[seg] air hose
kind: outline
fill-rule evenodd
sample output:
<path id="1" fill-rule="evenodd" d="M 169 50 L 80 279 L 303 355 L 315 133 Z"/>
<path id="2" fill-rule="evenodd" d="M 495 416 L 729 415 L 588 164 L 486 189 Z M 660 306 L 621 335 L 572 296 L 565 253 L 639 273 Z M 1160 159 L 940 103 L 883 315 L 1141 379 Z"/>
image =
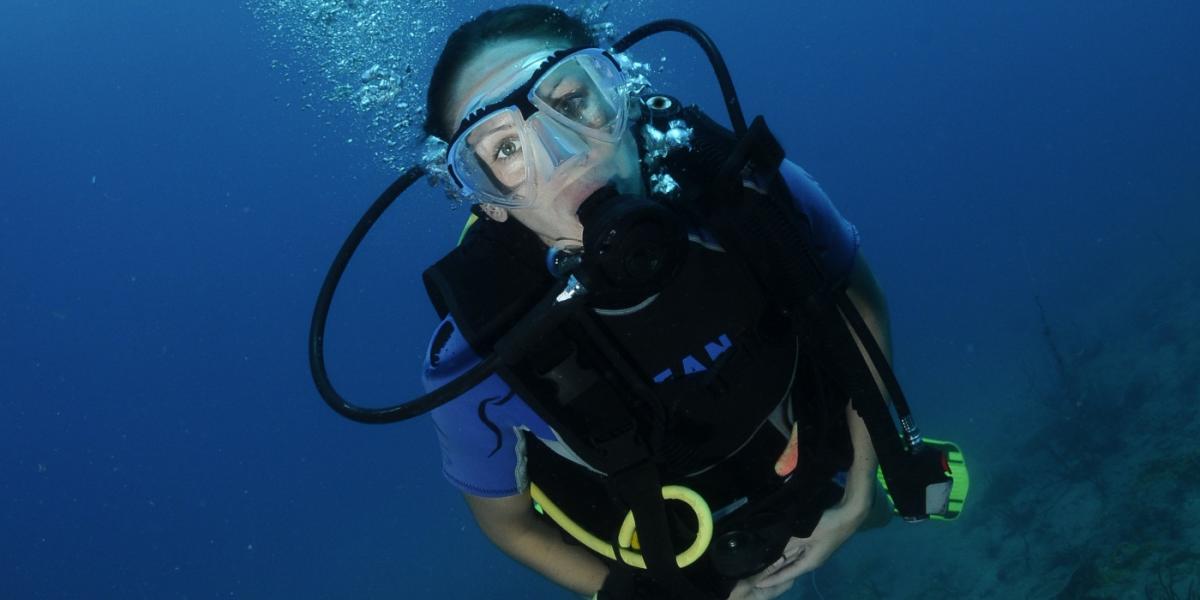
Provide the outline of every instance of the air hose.
<path id="1" fill-rule="evenodd" d="M 533 499 L 545 514 L 549 517 L 562 529 L 582 544 L 593 551 L 612 560 L 642 569 L 647 569 L 645 560 L 641 554 L 635 551 L 639 546 L 636 536 L 636 526 L 632 511 L 626 513 L 617 537 L 620 556 L 618 560 L 612 544 L 588 531 L 568 516 L 535 484 L 531 483 L 530 490 Z M 698 531 L 691 545 L 675 557 L 680 569 L 689 566 L 701 557 L 711 543 L 714 529 L 712 513 L 706 501 L 696 492 L 684 486 L 670 485 L 662 487 L 663 499 L 681 501 L 689 506 L 697 519 Z"/>

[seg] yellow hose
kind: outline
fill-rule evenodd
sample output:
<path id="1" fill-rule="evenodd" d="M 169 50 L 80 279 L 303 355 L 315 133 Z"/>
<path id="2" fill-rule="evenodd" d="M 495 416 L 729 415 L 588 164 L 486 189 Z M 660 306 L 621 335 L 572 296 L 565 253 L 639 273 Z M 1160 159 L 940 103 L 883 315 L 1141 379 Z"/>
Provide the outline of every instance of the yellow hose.
<path id="1" fill-rule="evenodd" d="M 676 556 L 676 562 L 680 568 L 690 565 L 701 557 L 711 542 L 713 531 L 712 515 L 707 503 L 698 493 L 684 486 L 669 485 L 662 488 L 663 499 L 685 502 L 693 511 L 698 523 L 698 531 L 695 540 L 688 548 Z M 531 484 L 531 497 L 557 525 L 582 544 L 593 551 L 614 561 L 618 560 L 610 544 L 586 530 L 568 516 L 535 484 Z M 620 548 L 621 562 L 642 569 L 647 568 L 642 554 L 631 549 L 637 546 L 635 521 L 631 510 L 626 515 L 618 534 L 618 544 Z"/>

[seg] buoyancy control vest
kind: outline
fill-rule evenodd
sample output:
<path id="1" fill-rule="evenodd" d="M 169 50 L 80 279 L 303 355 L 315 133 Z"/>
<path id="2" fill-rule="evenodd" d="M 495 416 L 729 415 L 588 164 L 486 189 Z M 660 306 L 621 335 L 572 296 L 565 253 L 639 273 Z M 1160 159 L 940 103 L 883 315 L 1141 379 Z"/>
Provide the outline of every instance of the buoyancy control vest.
<path id="1" fill-rule="evenodd" d="M 707 468 L 739 447 L 782 401 L 802 361 L 809 361 L 810 352 L 792 332 L 787 310 L 772 298 L 744 256 L 700 240 L 692 242 L 681 269 L 668 286 L 633 306 L 594 311 L 605 335 L 626 351 L 638 377 L 654 387 L 665 421 L 654 452 L 674 476 Z M 467 341 L 480 356 L 491 354 L 496 341 L 557 282 L 545 267 L 546 248 L 531 231 L 512 220 L 500 222 L 482 218 L 468 229 L 459 246 L 424 272 L 423 278 L 433 306 L 441 318 L 450 315 Z M 752 188 L 731 189 L 713 183 L 734 145 L 732 134 L 692 107 L 652 116 L 649 120 L 682 118 L 693 127 L 692 151 L 668 156 L 667 170 L 681 183 L 682 194 L 660 199 L 698 235 L 730 226 L 713 223 L 713 207 L 728 203 L 703 199 L 712 193 L 761 194 Z M 539 364 L 540 375 L 507 382 L 515 388 L 526 388 L 541 395 L 563 395 L 562 387 L 571 385 L 567 362 L 548 369 Z M 572 402 L 607 403 L 605 398 L 581 398 Z M 599 388 L 570 394 L 599 394 Z M 553 387 L 537 382 L 555 382 Z"/>
<path id="2" fill-rule="evenodd" d="M 631 306 L 594 309 L 589 335 L 608 339 L 626 358 L 634 376 L 653 391 L 655 406 L 638 414 L 638 430 L 662 484 L 683 483 L 699 491 L 722 517 L 735 514 L 716 529 L 718 537 L 757 518 L 759 528 L 773 527 L 772 538 L 750 559 L 740 556 L 718 561 L 717 574 L 705 571 L 696 576 L 725 591 L 736 578 L 761 569 L 780 552 L 790 535 L 807 535 L 832 496 L 827 482 L 835 471 L 848 467 L 851 451 L 843 412 L 848 397 L 832 385 L 794 331 L 786 311 L 771 295 L 745 257 L 700 239 L 693 239 L 681 268 L 663 289 Z M 556 283 L 544 266 L 546 249 L 523 225 L 482 219 L 468 229 L 459 247 L 426 271 L 423 279 L 439 316 L 452 315 L 467 341 L 482 355 L 492 352 L 495 342 Z M 569 336 L 547 340 L 521 361 L 498 372 L 560 433 L 579 457 L 595 457 L 592 428 L 604 432 L 614 408 L 613 387 L 593 384 L 597 373 L 586 368 L 590 359 Z M 672 158 L 669 167 L 684 192 L 659 200 L 700 235 L 714 229 L 709 206 L 723 203 L 703 198 L 713 193 L 762 194 L 751 187 L 718 186 L 713 183 L 734 145 L 732 135 L 693 107 L 659 116 L 684 119 L 694 128 L 693 151 Z M 530 477 L 575 511 L 589 528 L 609 532 L 628 507 L 595 476 L 605 465 L 572 466 L 527 435 Z M 783 478 L 772 468 L 789 441 L 767 418 L 777 409 L 795 420 L 802 463 Z M 768 513 L 749 505 L 771 498 L 784 505 L 788 508 Z M 573 406 L 571 410 L 546 410 L 545 406 Z"/>
<path id="3" fill-rule="evenodd" d="M 656 454 L 677 475 L 700 470 L 733 453 L 785 398 L 803 357 L 798 342 L 777 306 L 770 302 L 740 260 L 717 247 L 693 241 L 681 269 L 669 286 L 635 306 L 594 311 L 605 335 L 627 350 L 639 377 L 654 386 L 666 423 Z M 458 328 L 479 354 L 488 353 L 497 336 L 547 289 L 551 281 L 541 259 L 523 227 L 483 220 L 472 227 L 460 247 L 427 271 L 424 277 L 440 316 L 452 315 Z M 604 404 L 605 398 L 590 398 L 599 390 L 563 390 L 572 383 L 571 363 L 560 363 L 544 370 L 540 379 L 554 382 L 554 388 L 526 381 L 516 383 L 543 396 L 579 396 L 571 401 Z M 555 351 L 547 347 L 544 360 L 552 362 Z"/>

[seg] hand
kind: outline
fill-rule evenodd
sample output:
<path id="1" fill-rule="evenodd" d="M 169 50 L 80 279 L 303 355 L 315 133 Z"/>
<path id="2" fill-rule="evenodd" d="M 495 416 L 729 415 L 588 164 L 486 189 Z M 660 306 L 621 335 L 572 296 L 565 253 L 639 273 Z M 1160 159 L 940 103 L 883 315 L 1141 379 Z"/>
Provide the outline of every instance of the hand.
<path id="1" fill-rule="evenodd" d="M 866 516 L 866 511 L 840 504 L 825 510 L 809 538 L 791 538 L 785 547 L 783 557 L 762 572 L 744 581 L 756 580 L 755 586 L 761 589 L 772 590 L 785 583 L 789 586 L 799 577 L 821 566 L 838 547 L 855 532 Z M 762 598 L 776 598 L 774 594 Z M 745 596 L 745 598 L 758 598 L 755 596 Z M 731 596 L 729 600 L 734 600 L 736 596 Z"/>
<path id="2" fill-rule="evenodd" d="M 760 587 L 762 578 L 769 572 L 765 571 L 761 573 L 739 581 L 726 600 L 771 600 L 779 597 L 791 589 L 794 583 L 794 579 L 788 579 L 777 585 Z"/>

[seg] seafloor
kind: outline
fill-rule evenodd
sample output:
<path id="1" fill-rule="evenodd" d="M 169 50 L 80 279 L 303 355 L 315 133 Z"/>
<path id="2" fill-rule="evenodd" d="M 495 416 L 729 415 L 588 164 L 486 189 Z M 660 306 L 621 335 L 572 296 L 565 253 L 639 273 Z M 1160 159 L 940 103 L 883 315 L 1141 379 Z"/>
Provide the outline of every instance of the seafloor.
<path id="1" fill-rule="evenodd" d="M 1194 276 L 1163 279 L 1139 289 L 1116 289 L 1102 302 L 1062 320 L 1034 323 L 1025 355 L 1045 362 L 1040 382 L 1030 378 L 1028 389 L 996 390 L 996 410 L 970 418 L 988 422 L 959 436 L 971 466 L 971 494 L 966 511 L 957 521 L 911 525 L 896 521 L 883 529 L 859 533 L 822 570 L 798 583 L 795 598 L 842 598 L 1200 598 L 1200 333 L 1200 286 Z"/>

